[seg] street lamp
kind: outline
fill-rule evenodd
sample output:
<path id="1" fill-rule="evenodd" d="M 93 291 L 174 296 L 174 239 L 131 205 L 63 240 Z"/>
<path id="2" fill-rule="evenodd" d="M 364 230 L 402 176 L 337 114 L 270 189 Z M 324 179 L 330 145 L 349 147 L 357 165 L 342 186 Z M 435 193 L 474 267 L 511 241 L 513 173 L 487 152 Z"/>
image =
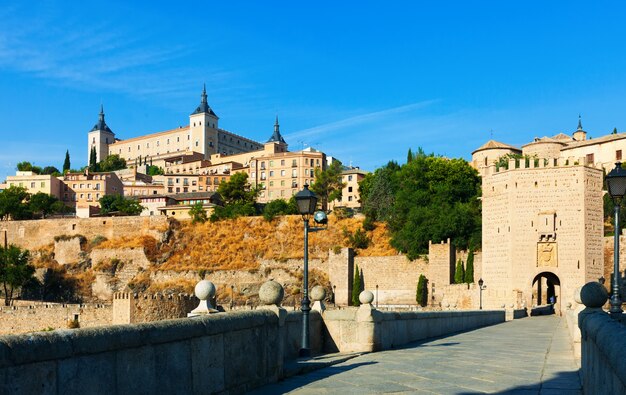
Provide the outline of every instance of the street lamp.
<path id="1" fill-rule="evenodd" d="M 378 309 L 378 292 L 379 286 L 380 285 L 376 284 L 376 309 Z"/>
<path id="2" fill-rule="evenodd" d="M 230 306 L 230 310 L 233 310 L 234 304 L 234 285 L 232 285 L 230 286 L 231 290 L 231 295 Z"/>
<path id="3" fill-rule="evenodd" d="M 480 292 L 479 303 L 479 309 L 482 310 L 482 292 L 486 287 L 485 285 L 484 287 L 484 282 L 482 278 L 480 278 L 478 282 Z"/>
<path id="4" fill-rule="evenodd" d="M 304 222 L 304 244 L 303 295 L 301 305 L 301 310 L 303 315 L 302 324 L 302 339 L 301 348 L 299 351 L 299 357 L 310 357 L 311 353 L 309 339 L 309 323 L 310 301 L 308 295 L 308 233 L 324 229 L 315 227 L 310 229 L 309 224 L 309 220 L 312 215 L 316 223 L 321 224 L 327 224 L 327 219 L 326 214 L 322 211 L 315 212 L 318 199 L 316 195 L 308 189 L 308 185 L 306 183 L 303 189 L 295 195 L 296 204 Z"/>
<path id="5" fill-rule="evenodd" d="M 619 271 L 619 236 L 620 232 L 619 223 L 620 206 L 623 198 L 626 193 L 626 170 L 622 169 L 620 162 L 616 162 L 616 167 L 605 176 L 608 192 L 612 199 L 614 204 L 614 260 L 613 275 L 612 294 L 610 298 L 610 315 L 615 319 L 622 315 L 621 300 L 619 293 L 620 272 Z"/>

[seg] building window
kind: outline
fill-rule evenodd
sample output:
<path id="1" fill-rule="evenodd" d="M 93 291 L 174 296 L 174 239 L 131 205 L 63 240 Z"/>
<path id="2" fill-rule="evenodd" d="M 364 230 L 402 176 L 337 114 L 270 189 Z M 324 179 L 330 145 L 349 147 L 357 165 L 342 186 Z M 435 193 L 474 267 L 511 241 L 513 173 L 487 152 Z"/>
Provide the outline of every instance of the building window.
<path id="1" fill-rule="evenodd" d="M 594 155 L 593 153 L 591 154 L 587 154 L 586 157 L 586 164 L 589 165 L 593 165 L 594 163 Z"/>
<path id="2" fill-rule="evenodd" d="M 292 161 L 292 167 L 296 167 L 297 165 L 297 161 L 298 160 L 294 159 Z"/>
<path id="3" fill-rule="evenodd" d="M 45 186 L 45 182 L 41 182 L 41 187 L 44 188 Z"/>
<path id="4" fill-rule="evenodd" d="M 352 201 L 352 196 L 348 196 L 348 201 Z"/>
<path id="5" fill-rule="evenodd" d="M 285 160 L 281 160 L 281 166 L 285 166 Z"/>
<path id="6" fill-rule="evenodd" d="M 353 190 L 353 187 L 349 186 L 351 187 L 348 187 L 348 192 L 350 192 L 350 194 Z"/>
<path id="7" fill-rule="evenodd" d="M 274 176 L 274 171 L 273 170 L 269 172 L 269 176 L 272 177 Z M 270 165 L 271 167 L 271 163 L 270 161 Z"/>
<path id="8" fill-rule="evenodd" d="M 285 181 L 283 180 L 281 180 L 281 186 L 285 186 Z"/>
<path id="9" fill-rule="evenodd" d="M 622 160 L 622 150 L 616 150 L 616 160 Z"/>
<path id="10" fill-rule="evenodd" d="M 274 166 L 274 164 L 273 160 L 270 160 L 269 162 L 269 166 L 272 167 Z"/>
<path id="11" fill-rule="evenodd" d="M 348 177 L 348 181 L 352 181 L 352 175 L 349 175 Z"/>
<path id="12" fill-rule="evenodd" d="M 34 188 L 35 188 L 35 182 L 31 182 L 31 186 L 29 187 Z"/>
<path id="13" fill-rule="evenodd" d="M 269 184 L 270 187 L 273 187 L 274 185 L 274 181 L 270 181 Z"/>
<path id="14" fill-rule="evenodd" d="M 281 176 L 285 177 L 284 176 L 286 175 L 286 171 L 285 170 L 281 170 Z"/>

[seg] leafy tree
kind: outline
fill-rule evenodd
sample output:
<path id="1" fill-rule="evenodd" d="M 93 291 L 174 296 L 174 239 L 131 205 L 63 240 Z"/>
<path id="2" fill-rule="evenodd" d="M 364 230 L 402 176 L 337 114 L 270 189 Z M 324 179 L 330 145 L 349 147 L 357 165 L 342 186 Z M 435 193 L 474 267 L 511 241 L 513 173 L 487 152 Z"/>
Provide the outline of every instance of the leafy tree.
<path id="1" fill-rule="evenodd" d="M 89 171 L 93 172 L 97 172 L 98 170 L 97 156 L 97 152 L 95 146 L 91 148 L 89 160 Z"/>
<path id="2" fill-rule="evenodd" d="M 342 196 L 342 190 L 346 184 L 342 182 L 342 166 L 340 162 L 335 161 L 326 170 L 320 170 L 318 167 L 315 171 L 315 180 L 309 189 L 316 194 L 321 205 L 322 210 L 326 211 L 328 208 L 328 203 L 336 200 L 340 200 Z"/>
<path id="3" fill-rule="evenodd" d="M 53 166 L 47 166 L 42 169 L 41 174 L 46 175 L 61 175 L 60 171 L 55 167 Z"/>
<path id="4" fill-rule="evenodd" d="M 468 284 L 470 284 L 474 282 L 474 253 L 472 249 L 470 249 L 467 260 L 466 265 L 464 276 L 464 282 Z"/>
<path id="5" fill-rule="evenodd" d="M 218 192 L 222 198 L 226 205 L 237 203 L 254 203 L 260 191 L 256 188 L 251 187 L 248 181 L 248 175 L 245 173 L 236 173 L 231 176 L 229 180 L 220 184 L 218 188 Z"/>
<path id="6" fill-rule="evenodd" d="M 119 212 L 120 214 L 133 216 L 138 215 L 145 209 L 136 199 L 125 198 L 121 195 L 117 194 L 115 195 L 106 195 L 99 199 L 101 209 L 100 214 L 107 215 L 113 212 Z"/>
<path id="7" fill-rule="evenodd" d="M 459 284 L 464 283 L 465 277 L 465 275 L 463 263 L 461 259 L 459 259 L 456 265 L 454 278 L 455 284 Z"/>
<path id="8" fill-rule="evenodd" d="M 409 148 L 407 156 L 407 163 L 412 161 L 413 159 L 413 154 L 411 148 Z"/>
<path id="9" fill-rule="evenodd" d="M 28 205 L 28 200 L 30 196 L 26 189 L 24 187 L 12 186 L 0 192 L 0 220 L 7 220 L 11 219 L 15 220 L 28 219 L 31 215 Z"/>
<path id="10" fill-rule="evenodd" d="M 32 167 L 33 167 L 31 163 L 27 161 L 22 161 L 24 162 L 18 162 L 16 166 L 18 171 L 32 171 Z"/>
<path id="11" fill-rule="evenodd" d="M 428 300 L 428 281 L 424 275 L 420 274 L 416 290 L 416 301 L 419 305 L 423 307 L 427 306 Z"/>
<path id="12" fill-rule="evenodd" d="M 361 279 L 360 272 L 358 266 L 359 265 L 355 265 L 355 269 L 352 287 L 352 296 L 351 294 L 352 304 L 355 306 L 360 306 L 360 302 L 359 297 L 361 290 Z"/>
<path id="13" fill-rule="evenodd" d="M 42 218 L 45 218 L 47 214 L 53 213 L 58 206 L 54 204 L 59 201 L 57 198 L 48 194 L 42 192 L 38 192 L 30 197 L 29 204 L 29 208 L 32 213 L 37 213 L 41 214 Z"/>
<path id="14" fill-rule="evenodd" d="M 406 254 L 411 259 L 428 252 L 428 240 L 438 241 L 452 238 L 458 248 L 467 248 L 470 244 L 479 245 L 481 232 L 480 193 L 480 176 L 464 159 L 448 159 L 418 152 L 412 161 L 399 169 L 394 176 L 397 180 L 393 206 L 390 216 L 387 220 L 392 235 L 391 244 L 398 250 Z"/>
<path id="15" fill-rule="evenodd" d="M 239 217 L 252 216 L 257 214 L 257 209 L 253 203 L 236 202 L 222 206 L 218 206 L 214 207 L 214 210 L 210 217 L 210 221 L 213 222 L 218 221 L 224 219 L 233 219 Z"/>
<path id="16" fill-rule="evenodd" d="M 366 177 L 370 176 L 367 194 L 365 198 L 361 195 L 361 199 L 365 216 L 374 220 L 385 221 L 389 221 L 392 216 L 395 198 L 395 182 L 396 174 L 399 167 L 389 166 L 378 169 L 373 173 L 368 174 Z"/>
<path id="17" fill-rule="evenodd" d="M 71 164 L 70 159 L 69 150 L 66 150 L 65 161 L 64 159 L 63 169 L 63 173 L 67 172 L 71 168 Z"/>
<path id="18" fill-rule="evenodd" d="M 118 170 L 125 169 L 127 165 L 125 159 L 121 158 L 118 154 L 114 154 L 107 156 L 104 160 L 97 163 L 96 167 L 97 171 L 106 172 L 110 172 Z M 95 146 L 94 148 L 94 155 L 95 153 Z"/>
<path id="19" fill-rule="evenodd" d="M 3 286 L 5 301 L 5 306 L 10 306 L 13 299 L 14 292 L 28 282 L 33 276 L 35 270 L 33 266 L 29 264 L 29 254 L 28 250 L 24 250 L 14 245 L 10 245 L 6 248 L 0 246 L 0 282 Z"/>
<path id="20" fill-rule="evenodd" d="M 207 221 L 208 217 L 203 204 L 202 202 L 198 202 L 193 205 L 189 211 L 189 214 L 192 219 L 192 223 L 203 223 Z"/>
<path id="21" fill-rule="evenodd" d="M 161 168 L 157 166 L 149 165 L 147 168 L 147 175 L 153 176 L 158 175 L 164 175 L 164 170 Z"/>
<path id="22" fill-rule="evenodd" d="M 348 244 L 354 249 L 364 249 L 368 247 L 371 241 L 366 232 L 362 228 L 358 229 L 353 233 L 351 233 L 344 228 L 344 235 L 348 240 Z"/>
<path id="23" fill-rule="evenodd" d="M 288 201 L 281 199 L 277 199 L 272 201 L 265 205 L 263 212 L 263 216 L 265 220 L 270 221 L 274 219 L 277 215 L 283 215 L 298 214 L 297 207 L 294 196 Z"/>

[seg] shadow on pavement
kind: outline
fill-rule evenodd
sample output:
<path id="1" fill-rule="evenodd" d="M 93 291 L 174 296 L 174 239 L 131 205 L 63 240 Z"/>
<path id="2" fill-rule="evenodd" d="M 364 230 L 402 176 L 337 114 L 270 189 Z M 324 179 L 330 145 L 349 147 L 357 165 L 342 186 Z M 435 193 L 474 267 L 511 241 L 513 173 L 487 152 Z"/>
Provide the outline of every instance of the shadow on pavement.
<path id="1" fill-rule="evenodd" d="M 572 371 L 568 372 L 557 372 L 554 377 L 548 380 L 541 382 L 527 384 L 510 388 L 503 391 L 495 392 L 490 392 L 493 394 L 507 395 L 540 394 L 546 394 L 544 395 L 555 394 L 564 395 L 583 394 L 578 371 Z M 466 392 L 459 392 L 458 395 L 469 395 L 482 394 L 485 392 L 479 391 L 468 391 Z"/>
<path id="2" fill-rule="evenodd" d="M 301 387 L 319 380 L 363 366 L 377 364 L 377 362 L 363 362 L 359 363 L 345 364 L 326 367 L 322 369 L 301 375 L 293 376 L 283 381 L 279 381 L 278 383 L 268 385 L 252 391 L 248 393 L 257 395 L 264 394 L 271 394 L 286 393 L 297 389 Z"/>

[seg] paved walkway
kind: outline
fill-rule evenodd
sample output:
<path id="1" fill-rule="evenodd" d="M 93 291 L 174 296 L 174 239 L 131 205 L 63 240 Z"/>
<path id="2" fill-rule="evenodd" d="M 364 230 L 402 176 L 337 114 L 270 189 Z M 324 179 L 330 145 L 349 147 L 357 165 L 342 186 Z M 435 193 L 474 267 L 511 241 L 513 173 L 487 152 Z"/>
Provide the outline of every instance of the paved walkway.
<path id="1" fill-rule="evenodd" d="M 402 349 L 367 354 L 314 372 L 292 378 L 257 390 L 253 394 L 369 394 L 382 393 L 447 394 L 469 394 L 486 393 L 509 394 L 582 394 L 581 386 L 570 340 L 564 319 L 553 316 L 541 316 L 516 320 L 505 323 L 440 339 L 421 342 Z"/>

